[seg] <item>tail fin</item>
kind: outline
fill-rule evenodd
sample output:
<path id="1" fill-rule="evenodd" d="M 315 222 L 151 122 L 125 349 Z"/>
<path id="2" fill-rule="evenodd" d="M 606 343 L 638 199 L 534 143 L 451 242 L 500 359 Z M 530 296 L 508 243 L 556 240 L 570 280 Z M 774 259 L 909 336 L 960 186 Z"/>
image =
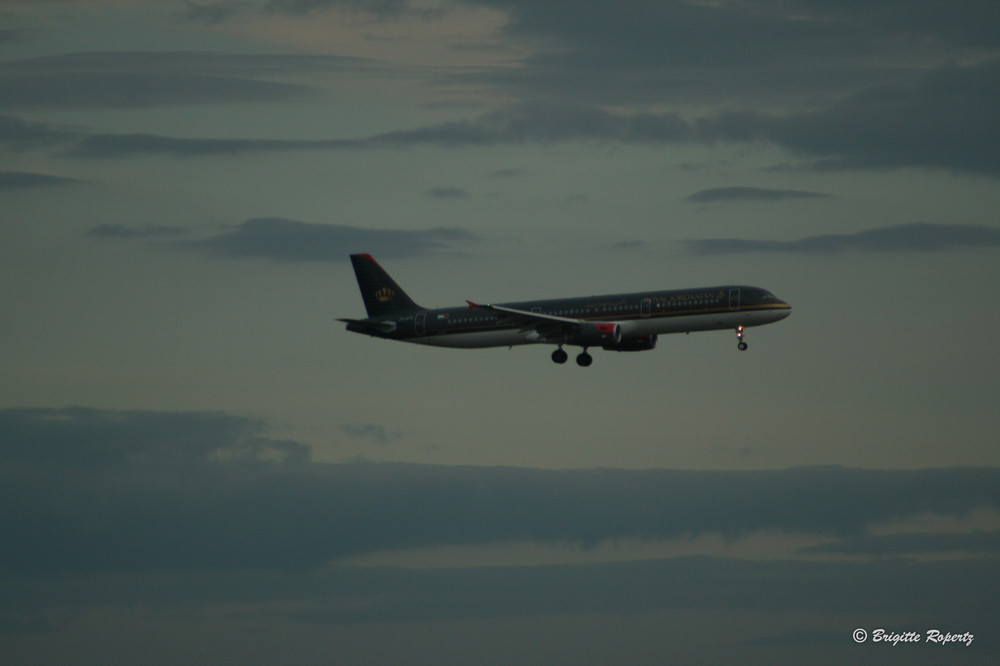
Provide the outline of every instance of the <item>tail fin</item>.
<path id="1" fill-rule="evenodd" d="M 367 312 L 369 317 L 377 317 L 402 312 L 422 310 L 396 283 L 375 260 L 370 254 L 351 254 L 351 259 Z"/>

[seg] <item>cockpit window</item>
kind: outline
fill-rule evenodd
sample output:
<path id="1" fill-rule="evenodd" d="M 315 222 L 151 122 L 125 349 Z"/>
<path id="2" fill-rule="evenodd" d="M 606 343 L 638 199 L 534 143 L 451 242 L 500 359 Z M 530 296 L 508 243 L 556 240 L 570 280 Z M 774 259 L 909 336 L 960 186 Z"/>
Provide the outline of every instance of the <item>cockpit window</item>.
<path id="1" fill-rule="evenodd" d="M 773 301 L 778 300 L 773 294 L 767 291 L 759 289 L 743 289 L 742 301 L 745 303 L 767 301 Z"/>

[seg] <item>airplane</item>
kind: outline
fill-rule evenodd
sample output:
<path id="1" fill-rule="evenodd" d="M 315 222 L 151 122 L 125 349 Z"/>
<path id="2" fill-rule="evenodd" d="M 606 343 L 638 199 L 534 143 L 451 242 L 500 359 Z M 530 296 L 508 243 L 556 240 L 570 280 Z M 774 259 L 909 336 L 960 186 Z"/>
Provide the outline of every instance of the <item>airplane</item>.
<path id="1" fill-rule="evenodd" d="M 757 287 L 736 285 L 665 291 L 655 291 L 499 304 L 481 304 L 467 300 L 467 306 L 435 309 L 420 308 L 369 254 L 350 254 L 368 317 L 363 319 L 337 319 L 347 324 L 346 330 L 380 338 L 441 347 L 480 348 L 535 344 L 558 345 L 551 357 L 556 364 L 563 364 L 569 359 L 563 345 L 583 347 L 575 361 L 582 367 L 590 366 L 593 360 L 587 349 L 593 347 L 622 352 L 653 350 L 660 334 L 732 329 L 736 332 L 739 351 L 747 350 L 743 329 L 779 321 L 791 315 L 791 306 L 768 291 Z"/>

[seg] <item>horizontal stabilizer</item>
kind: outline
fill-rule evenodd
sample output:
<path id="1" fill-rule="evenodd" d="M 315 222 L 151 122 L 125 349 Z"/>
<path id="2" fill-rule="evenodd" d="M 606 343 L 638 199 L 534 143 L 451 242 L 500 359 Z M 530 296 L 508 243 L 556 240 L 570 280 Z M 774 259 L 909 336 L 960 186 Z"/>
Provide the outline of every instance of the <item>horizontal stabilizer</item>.
<path id="1" fill-rule="evenodd" d="M 366 333 L 372 335 L 383 335 L 395 331 L 397 327 L 396 322 L 390 321 L 380 321 L 349 319 L 337 319 L 348 324 L 347 330 L 355 332 Z"/>

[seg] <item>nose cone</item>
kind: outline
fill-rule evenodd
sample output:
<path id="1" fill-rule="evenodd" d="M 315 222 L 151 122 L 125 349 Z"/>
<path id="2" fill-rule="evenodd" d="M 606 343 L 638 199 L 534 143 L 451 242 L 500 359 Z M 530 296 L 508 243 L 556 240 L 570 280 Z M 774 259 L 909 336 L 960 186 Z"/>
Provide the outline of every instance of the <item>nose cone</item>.
<path id="1" fill-rule="evenodd" d="M 791 305 L 784 301 L 779 300 L 774 306 L 774 310 L 778 320 L 784 319 L 790 315 L 792 310 Z"/>

